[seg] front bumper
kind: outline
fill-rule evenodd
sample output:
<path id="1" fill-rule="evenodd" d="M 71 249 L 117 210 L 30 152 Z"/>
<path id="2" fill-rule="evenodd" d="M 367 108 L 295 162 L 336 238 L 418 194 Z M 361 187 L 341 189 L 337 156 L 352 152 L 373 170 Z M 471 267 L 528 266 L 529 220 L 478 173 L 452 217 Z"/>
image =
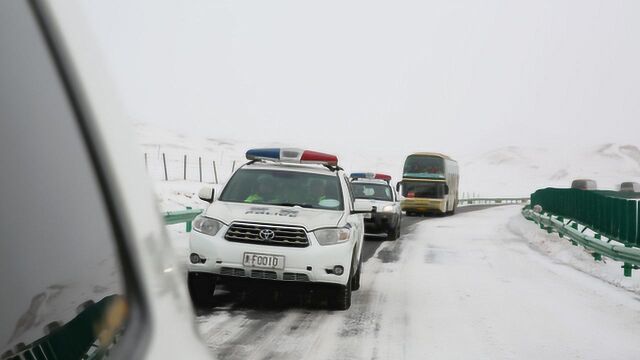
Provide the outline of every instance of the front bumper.
<path id="1" fill-rule="evenodd" d="M 446 202 L 442 199 L 436 199 L 414 198 L 409 198 L 401 201 L 401 209 L 404 211 L 409 211 L 429 213 L 446 213 Z"/>
<path id="2" fill-rule="evenodd" d="M 398 214 L 394 213 L 385 213 L 380 212 L 373 214 L 371 218 L 364 220 L 365 228 L 365 232 L 370 234 L 380 232 L 387 232 L 397 224 L 397 220 Z"/>
<path id="3" fill-rule="evenodd" d="M 193 231 L 190 237 L 190 254 L 195 253 L 207 260 L 203 263 L 192 263 L 187 259 L 187 267 L 189 272 L 201 272 L 224 276 L 228 278 L 248 278 L 297 282 L 326 283 L 346 285 L 352 258 L 354 240 L 334 245 L 323 246 L 318 243 L 313 233 L 307 233 L 310 242 L 309 246 L 304 248 L 253 244 L 228 241 L 223 237 L 228 227 L 224 226 L 214 237 Z M 284 269 L 280 270 L 244 266 L 243 262 L 244 254 L 248 252 L 253 253 L 284 256 Z M 344 267 L 344 273 L 340 276 L 333 273 L 333 268 L 338 265 Z"/>

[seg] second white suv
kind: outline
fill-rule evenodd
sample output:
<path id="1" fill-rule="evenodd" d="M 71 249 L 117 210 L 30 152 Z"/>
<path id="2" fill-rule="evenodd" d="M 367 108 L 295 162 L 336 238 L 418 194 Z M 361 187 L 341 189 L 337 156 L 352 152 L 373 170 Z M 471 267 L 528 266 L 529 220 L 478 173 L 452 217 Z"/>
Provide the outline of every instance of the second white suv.
<path id="1" fill-rule="evenodd" d="M 245 153 L 249 162 L 240 168 L 231 178 L 215 201 L 213 189 L 205 188 L 199 194 L 201 199 L 212 203 L 202 215 L 194 220 L 190 243 L 190 256 L 188 266 L 189 289 L 195 304 L 210 305 L 217 280 L 235 281 L 243 278 L 300 283 L 321 283 L 333 285 L 328 299 L 329 307 L 340 310 L 349 309 L 351 302 L 351 291 L 360 288 L 361 252 L 364 234 L 363 213 L 370 213 L 372 208 L 356 210 L 348 179 L 340 167 L 335 156 L 306 150 L 292 149 L 253 149 Z"/>

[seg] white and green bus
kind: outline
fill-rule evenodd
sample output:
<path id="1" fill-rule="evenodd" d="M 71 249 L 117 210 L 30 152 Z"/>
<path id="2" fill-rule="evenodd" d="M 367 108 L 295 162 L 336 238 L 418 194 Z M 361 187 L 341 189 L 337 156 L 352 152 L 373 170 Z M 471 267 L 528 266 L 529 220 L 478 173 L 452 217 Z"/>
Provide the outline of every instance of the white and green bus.
<path id="1" fill-rule="evenodd" d="M 451 214 L 455 213 L 458 203 L 459 172 L 457 162 L 446 155 L 438 153 L 430 153 L 422 152 L 409 155 L 405 160 L 402 180 L 398 185 L 398 192 L 402 195 L 401 208 L 408 216 L 419 214 L 429 213 L 442 214 Z"/>

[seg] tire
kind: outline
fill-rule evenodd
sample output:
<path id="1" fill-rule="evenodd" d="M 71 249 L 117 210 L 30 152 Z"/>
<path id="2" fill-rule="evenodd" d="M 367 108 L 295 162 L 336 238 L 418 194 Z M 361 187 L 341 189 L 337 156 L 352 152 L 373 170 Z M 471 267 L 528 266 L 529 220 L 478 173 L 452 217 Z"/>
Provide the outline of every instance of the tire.
<path id="1" fill-rule="evenodd" d="M 349 309 L 351 305 L 352 283 L 352 279 L 351 275 L 352 271 L 350 270 L 349 279 L 346 285 L 339 285 L 334 289 L 330 292 L 329 296 L 328 303 L 330 309 L 335 310 L 343 311 Z"/>
<path id="2" fill-rule="evenodd" d="M 352 291 L 356 291 L 359 290 L 360 286 L 361 273 L 362 263 L 362 259 L 360 258 L 359 262 L 358 269 L 353 277 L 351 287 Z"/>
<path id="3" fill-rule="evenodd" d="M 190 297 L 195 307 L 210 307 L 214 305 L 213 296 L 216 284 L 216 276 L 212 274 L 193 272 L 188 273 L 188 286 Z"/>
<path id="4" fill-rule="evenodd" d="M 397 225 L 393 227 L 390 227 L 387 231 L 387 240 L 396 240 L 397 238 Z"/>

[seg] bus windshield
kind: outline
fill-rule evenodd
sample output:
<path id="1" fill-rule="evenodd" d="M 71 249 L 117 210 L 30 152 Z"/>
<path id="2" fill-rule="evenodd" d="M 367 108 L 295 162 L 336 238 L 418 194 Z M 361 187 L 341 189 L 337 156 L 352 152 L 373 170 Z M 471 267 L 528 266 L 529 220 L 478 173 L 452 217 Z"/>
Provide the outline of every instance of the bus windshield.
<path id="1" fill-rule="evenodd" d="M 423 198 L 440 199 L 444 198 L 445 192 L 445 183 L 439 182 L 407 182 L 409 181 L 403 183 L 402 190 L 402 195 L 407 198 Z"/>
<path id="2" fill-rule="evenodd" d="M 406 177 L 434 178 L 444 178 L 444 161 L 441 157 L 414 155 L 411 155 L 406 159 L 404 167 L 403 176 Z"/>

